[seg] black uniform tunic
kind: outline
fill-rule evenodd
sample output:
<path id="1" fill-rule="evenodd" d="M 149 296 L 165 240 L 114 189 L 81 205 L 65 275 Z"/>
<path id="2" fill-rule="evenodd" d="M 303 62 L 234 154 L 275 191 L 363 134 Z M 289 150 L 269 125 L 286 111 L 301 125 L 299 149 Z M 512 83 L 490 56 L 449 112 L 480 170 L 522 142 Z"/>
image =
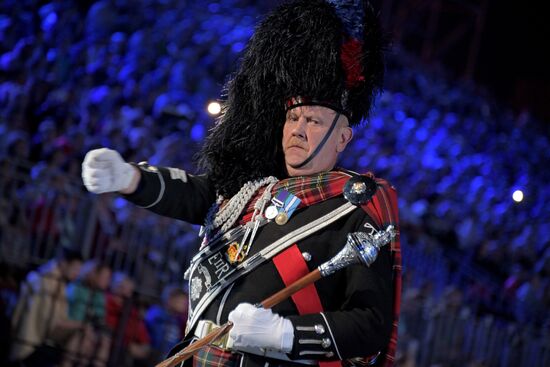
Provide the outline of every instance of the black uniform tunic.
<path id="1" fill-rule="evenodd" d="M 294 342 L 292 351 L 288 356 L 292 359 L 334 360 L 368 356 L 384 350 L 388 342 L 392 327 L 392 304 L 393 300 L 391 256 L 388 246 L 383 246 L 376 261 L 368 268 L 362 265 L 354 265 L 314 283 L 325 312 L 299 316 L 296 307 L 291 299 L 282 302 L 273 308 L 274 312 L 290 319 L 294 327 Z M 140 165 L 142 176 L 139 186 L 135 193 L 125 197 L 130 201 L 161 215 L 175 218 L 195 224 L 203 224 L 208 210 L 215 201 L 215 192 L 207 177 L 190 175 L 181 170 Z M 225 323 L 229 313 L 241 302 L 257 303 L 285 287 L 273 262 L 268 261 L 236 281 L 225 299 L 223 291 L 206 309 L 201 318 L 211 320 L 219 324 Z M 374 221 L 359 207 L 349 214 L 297 243 L 299 250 L 312 256 L 306 265 L 312 270 L 338 253 L 345 245 L 347 233 L 360 231 L 369 232 L 376 226 Z M 298 209 L 284 226 L 271 222 L 260 228 L 250 249 L 249 256 L 290 232 L 328 213 L 347 202 L 341 195 L 314 205 Z M 266 359 L 248 354 L 247 365 L 264 365 Z M 311 329 L 316 325 L 322 325 L 322 334 Z M 320 343 L 327 338 L 331 343 Z"/>

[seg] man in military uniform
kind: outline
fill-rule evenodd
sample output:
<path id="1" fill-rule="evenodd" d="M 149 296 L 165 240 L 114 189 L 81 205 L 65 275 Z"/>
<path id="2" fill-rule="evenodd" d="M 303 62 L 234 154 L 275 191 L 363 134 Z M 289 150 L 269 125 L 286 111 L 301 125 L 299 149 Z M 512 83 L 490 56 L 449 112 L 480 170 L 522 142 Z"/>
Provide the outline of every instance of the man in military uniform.
<path id="1" fill-rule="evenodd" d="M 126 163 L 116 151 L 103 148 L 88 153 L 83 164 L 83 181 L 91 193 L 119 192 L 132 202 L 159 214 L 204 225 L 203 244 L 186 275 L 190 282 L 188 337 L 200 338 L 213 328 L 230 320 L 234 324 L 229 336 L 202 350 L 193 359 L 198 365 L 340 364 L 344 361 L 362 363 L 369 361 L 381 365 L 392 365 L 395 351 L 400 287 L 400 257 L 398 237 L 381 249 L 377 260 L 369 267 L 355 265 L 311 285 L 269 310 L 253 306 L 333 257 L 345 245 L 347 233 L 360 232 L 374 233 L 390 224 L 398 226 L 395 190 L 384 180 L 335 168 L 338 157 L 352 138 L 352 127 L 368 116 L 374 96 L 379 92 L 383 74 L 382 40 L 377 20 L 370 6 L 355 0 L 341 5 L 338 1 L 302 0 L 280 6 L 262 21 L 248 45 L 240 67 L 228 86 L 223 113 L 203 145 L 200 163 L 206 174 L 194 175 L 177 169 Z"/>

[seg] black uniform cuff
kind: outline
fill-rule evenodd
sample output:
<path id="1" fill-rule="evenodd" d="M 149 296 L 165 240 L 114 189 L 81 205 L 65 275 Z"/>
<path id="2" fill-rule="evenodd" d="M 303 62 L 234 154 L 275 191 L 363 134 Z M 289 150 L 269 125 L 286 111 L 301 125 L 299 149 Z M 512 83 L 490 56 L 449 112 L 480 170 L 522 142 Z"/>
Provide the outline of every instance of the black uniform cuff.
<path id="1" fill-rule="evenodd" d="M 294 339 L 292 351 L 288 356 L 292 359 L 304 359 L 327 360 L 332 360 L 341 359 L 338 348 L 329 325 L 324 315 L 321 313 L 317 314 L 312 314 L 297 316 L 289 316 L 287 317 L 292 323 L 294 330 Z"/>
<path id="2" fill-rule="evenodd" d="M 145 162 L 137 163 L 129 163 L 139 169 L 141 174 L 141 178 L 136 189 L 132 194 L 122 195 L 124 198 L 138 206 L 146 208 L 156 205 L 164 195 L 165 187 L 165 180 L 161 171 L 164 168 L 160 168 L 153 166 L 151 166 Z"/>

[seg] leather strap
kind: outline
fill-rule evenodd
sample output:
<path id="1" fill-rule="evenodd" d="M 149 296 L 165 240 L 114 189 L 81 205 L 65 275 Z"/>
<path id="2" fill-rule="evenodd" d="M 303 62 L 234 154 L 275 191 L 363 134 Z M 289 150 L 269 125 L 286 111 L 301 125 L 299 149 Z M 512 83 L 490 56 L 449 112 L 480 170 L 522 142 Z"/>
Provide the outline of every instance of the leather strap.
<path id="1" fill-rule="evenodd" d="M 322 140 L 315 149 L 310 156 L 305 159 L 302 163 L 295 165 L 289 165 L 293 168 L 296 169 L 300 168 L 304 166 L 312 160 L 321 150 L 327 141 L 336 126 L 338 120 L 341 114 L 340 112 L 336 111 L 336 114 L 328 130 L 325 134 Z"/>

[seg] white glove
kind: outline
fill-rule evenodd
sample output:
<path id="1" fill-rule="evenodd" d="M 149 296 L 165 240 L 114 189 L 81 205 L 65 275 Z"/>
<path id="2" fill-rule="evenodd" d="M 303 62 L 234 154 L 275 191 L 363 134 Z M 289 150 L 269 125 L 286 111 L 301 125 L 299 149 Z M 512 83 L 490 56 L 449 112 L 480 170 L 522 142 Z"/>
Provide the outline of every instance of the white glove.
<path id="1" fill-rule="evenodd" d="M 97 194 L 109 192 L 114 192 L 123 190 L 129 187 L 135 175 L 139 174 L 135 167 L 125 162 L 118 152 L 107 148 L 102 148 L 89 151 L 86 155 L 82 164 L 82 177 L 84 184 L 89 191 Z"/>
<path id="2" fill-rule="evenodd" d="M 287 353 L 291 351 L 294 338 L 294 330 L 291 322 L 277 314 L 274 314 L 271 309 L 258 308 L 248 303 L 240 303 L 228 316 L 228 320 L 234 324 L 229 333 L 229 338 L 233 341 L 232 348 L 238 350 L 241 348 L 261 348 L 279 351 Z"/>

